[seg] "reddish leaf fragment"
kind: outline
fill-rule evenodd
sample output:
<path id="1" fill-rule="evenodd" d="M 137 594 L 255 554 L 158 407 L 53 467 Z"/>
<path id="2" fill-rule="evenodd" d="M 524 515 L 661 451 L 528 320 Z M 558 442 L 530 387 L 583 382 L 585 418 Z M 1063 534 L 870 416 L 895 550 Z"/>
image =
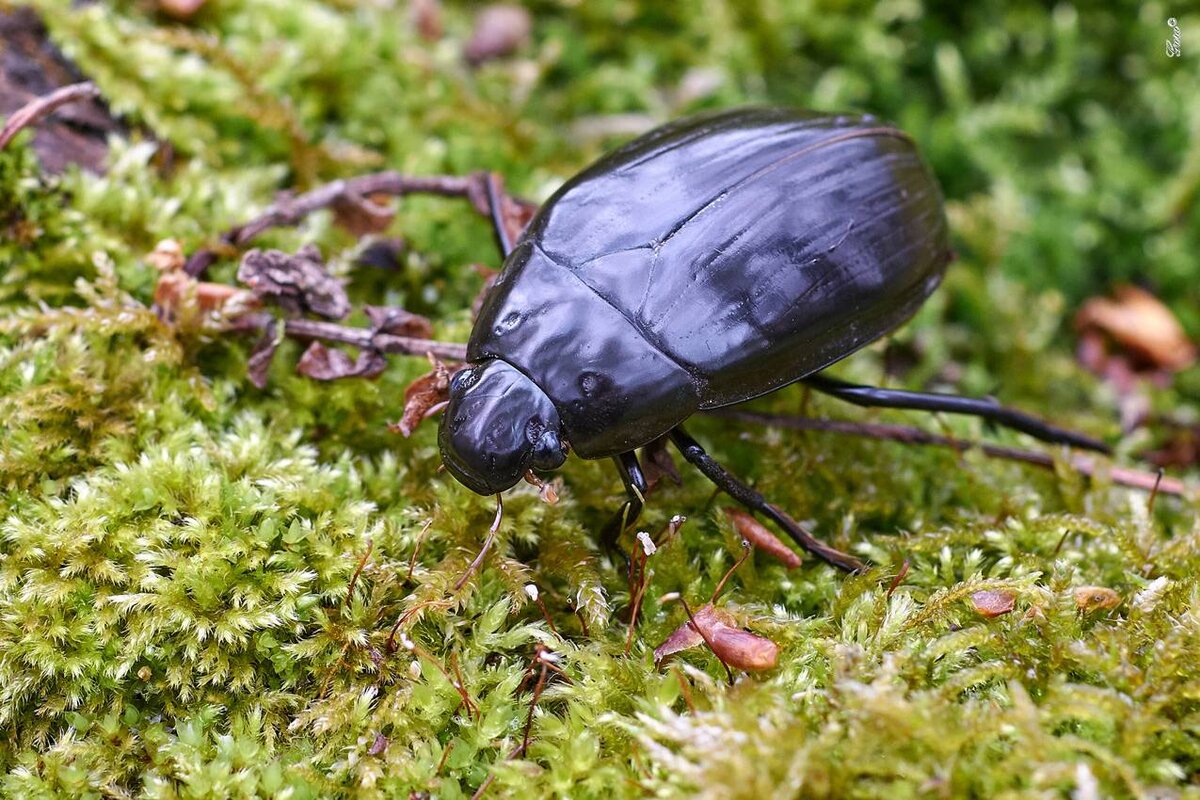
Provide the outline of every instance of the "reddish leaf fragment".
<path id="1" fill-rule="evenodd" d="M 654 656 L 656 664 L 673 654 L 707 642 L 717 657 L 728 666 L 745 671 L 762 671 L 774 668 L 778 662 L 779 647 L 771 640 L 742 629 L 733 615 L 724 609 L 716 608 L 710 603 L 697 610 L 693 616 L 695 626 L 690 620 L 679 627 L 655 651 Z"/>
<path id="2" fill-rule="evenodd" d="M 440 39 L 443 32 L 441 0 L 411 0 L 409 7 L 409 16 L 414 28 L 422 39 L 428 42 L 434 42 Z"/>
<path id="3" fill-rule="evenodd" d="M 703 644 L 704 640 L 700 633 L 688 620 L 673 631 L 668 638 L 657 647 L 654 652 L 654 659 L 657 666 L 670 656 Z M 702 613 L 706 606 L 697 613 Z"/>
<path id="4" fill-rule="evenodd" d="M 1074 589 L 1074 597 L 1078 610 L 1087 613 L 1098 610 L 1106 610 L 1114 608 L 1121 603 L 1121 597 L 1117 592 L 1107 587 L 1093 586 L 1085 586 Z"/>
<path id="5" fill-rule="evenodd" d="M 970 598 L 975 611 L 982 616 L 989 619 L 1001 616 L 1009 613 L 1014 609 L 1016 596 L 1013 592 L 1001 590 L 986 590 L 973 593 Z"/>
<path id="6" fill-rule="evenodd" d="M 187 21 L 197 14 L 205 4 L 205 0 L 159 0 L 158 5 L 163 14 L 178 21 Z"/>
<path id="7" fill-rule="evenodd" d="M 298 362 L 296 369 L 299 374 L 318 380 L 329 381 L 352 377 L 375 378 L 386 368 L 387 362 L 383 355 L 373 350 L 362 350 L 354 361 L 343 351 L 327 347 L 317 341 L 313 341 Z"/>
<path id="8" fill-rule="evenodd" d="M 789 570 L 801 566 L 802 559 L 761 523 L 747 512 L 728 506 L 724 512 L 733 524 L 735 531 L 754 547 L 781 561 Z"/>
<path id="9" fill-rule="evenodd" d="M 331 320 L 342 319 L 350 313 L 351 306 L 342 283 L 327 272 L 318 249 L 312 245 L 306 245 L 293 256 L 277 250 L 250 250 L 243 258 L 237 274 L 238 280 L 247 285 L 259 299 L 276 304 L 294 314 L 310 312 Z"/>
<path id="10" fill-rule="evenodd" d="M 354 236 L 361 237 L 386 231 L 395 219 L 395 210 L 386 200 L 354 195 L 341 195 L 333 202 L 332 207 L 335 222 Z"/>
<path id="11" fill-rule="evenodd" d="M 372 744 L 368 750 L 368 755 L 375 756 L 381 755 L 386 751 L 390 741 L 381 733 L 378 732 Z"/>
<path id="12" fill-rule="evenodd" d="M 397 307 L 368 306 L 364 306 L 364 311 L 370 321 L 372 333 L 379 333 L 416 338 L 427 339 L 432 337 L 433 332 L 432 325 L 428 319 L 422 316 Z"/>
<path id="13" fill-rule="evenodd" d="M 532 27 L 532 18 L 527 10 L 518 5 L 498 4 L 485 7 L 477 14 L 473 31 L 464 49 L 465 59 L 474 67 L 488 61 L 510 55 L 528 44 Z"/>
<path id="14" fill-rule="evenodd" d="M 666 437 L 661 437 L 646 445 L 642 450 L 642 464 L 644 476 L 651 491 L 664 477 L 669 479 L 677 486 L 682 484 L 682 479 L 674 460 L 666 448 L 667 441 Z"/>
<path id="15" fill-rule="evenodd" d="M 1115 299 L 1096 297 L 1086 302 L 1076 316 L 1075 324 L 1087 343 L 1084 355 L 1091 369 L 1098 371 L 1104 360 L 1096 351 L 1099 346 L 1095 339 L 1086 339 L 1088 333 L 1100 333 L 1112 341 L 1118 349 L 1132 358 L 1134 369 L 1179 371 L 1196 362 L 1197 350 L 1170 309 L 1150 293 L 1134 286 L 1121 286 L 1114 291 Z"/>
<path id="16" fill-rule="evenodd" d="M 449 396 L 450 371 L 440 362 L 435 362 L 435 369 L 412 382 L 405 390 L 405 405 L 401 420 L 392 427 L 406 438 L 410 436 L 420 422 L 427 417 L 436 406 L 447 401 Z"/>

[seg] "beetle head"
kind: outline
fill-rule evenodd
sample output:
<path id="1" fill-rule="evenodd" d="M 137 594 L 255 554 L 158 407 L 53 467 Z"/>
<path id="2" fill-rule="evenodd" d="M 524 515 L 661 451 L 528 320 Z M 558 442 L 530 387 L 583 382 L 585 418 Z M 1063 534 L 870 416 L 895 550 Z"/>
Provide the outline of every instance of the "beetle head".
<path id="1" fill-rule="evenodd" d="M 494 359 L 467 367 L 456 374 L 450 384 L 448 404 L 440 424 L 439 443 L 444 464 L 456 479 L 478 494 L 494 494 L 514 486 L 529 469 L 550 470 L 561 466 L 566 458 L 566 446 L 560 435 L 561 422 L 553 403 L 533 381 L 504 361 Z"/>

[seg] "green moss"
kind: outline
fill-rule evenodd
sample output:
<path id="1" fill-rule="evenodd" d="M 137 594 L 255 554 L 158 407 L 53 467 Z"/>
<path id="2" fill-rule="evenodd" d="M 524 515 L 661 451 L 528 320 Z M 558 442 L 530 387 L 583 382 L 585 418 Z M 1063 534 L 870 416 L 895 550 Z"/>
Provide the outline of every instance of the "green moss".
<path id="1" fill-rule="evenodd" d="M 545 506 L 529 486 L 511 492 L 493 552 L 462 591 L 453 587 L 477 552 L 495 509 L 440 473 L 433 425 L 404 440 L 387 432 L 407 384 L 427 365 L 395 358 L 379 380 L 319 383 L 292 374 L 298 348 L 282 346 L 264 391 L 245 380 L 249 341 L 166 327 L 148 310 L 156 276 L 144 257 L 164 237 L 194 249 L 270 204 L 275 192 L 384 166 L 422 174 L 498 169 L 517 191 L 538 199 L 619 137 L 596 134 L 598 115 L 635 114 L 647 124 L 695 109 L 756 101 L 870 109 L 912 130 L 944 184 L 959 258 L 940 292 L 902 332 L 837 367 L 848 378 L 982 393 L 1115 439 L 1115 397 L 1073 363 L 1069 319 L 1081 300 L 1120 279 L 1149 283 L 1199 335 L 1196 49 L 1173 61 L 1161 52 L 1172 12 L 1188 36 L 1200 20 L 1160 3 L 1097 8 L 993 2 L 942 11 L 915 3 L 533 2 L 534 43 L 516 58 L 469 70 L 459 57 L 472 9 L 449 3 L 442 42 L 423 43 L 389 4 L 212 0 L 187 28 L 164 22 L 143 3 L 85 4 L 38 0 L 55 38 L 119 112 L 172 145 L 178 158 L 164 170 L 146 133 L 112 143 L 108 174 L 42 177 L 24 135 L 0 157 L 0 632 L 0 792 L 15 797 L 469 796 L 491 775 L 487 796 L 1189 796 L 1197 791 L 1200 531 L 1195 498 L 1147 498 L 1108 481 L 939 450 L 698 420 L 691 427 L 716 455 L 828 540 L 876 565 L 851 579 L 813 562 L 791 572 L 758 555 L 735 575 L 721 600 L 782 647 L 779 669 L 726 686 L 722 666 L 702 649 L 655 669 L 651 652 L 685 617 L 668 592 L 702 604 L 740 551 L 717 498 L 697 474 L 654 492 L 644 522 L 650 531 L 685 513 L 684 529 L 652 558 L 644 612 L 626 651 L 628 586 L 594 540 L 622 493 L 609 464 L 573 461 L 564 472 L 560 504 Z M 455 200 L 405 200 L 392 232 L 410 243 L 400 270 L 382 277 L 349 266 L 356 243 L 324 214 L 261 238 L 266 247 L 317 243 L 348 277 L 354 302 L 398 303 L 433 317 L 439 338 L 463 340 L 480 280 L 470 263 L 496 264 L 486 225 Z M 1022 437 L 968 420 L 863 412 L 790 388 L 754 404 L 765 411 L 902 422 L 1029 446 Z M 1153 409 L 1195 421 L 1200 375 L 1194 368 L 1168 389 L 1147 389 Z M 533 714 L 529 752 L 510 758 L 526 732 L 539 645 L 553 651 L 566 677 L 549 680 Z M 986 621 L 969 598 L 984 588 L 1014 592 L 1015 611 Z M 1074 588 L 1112 588 L 1122 601 L 1112 610 L 1079 610 Z M 1117 445 L 1124 462 L 1149 443 L 1141 431 Z M 889 378 L 897 352 L 913 364 Z"/>

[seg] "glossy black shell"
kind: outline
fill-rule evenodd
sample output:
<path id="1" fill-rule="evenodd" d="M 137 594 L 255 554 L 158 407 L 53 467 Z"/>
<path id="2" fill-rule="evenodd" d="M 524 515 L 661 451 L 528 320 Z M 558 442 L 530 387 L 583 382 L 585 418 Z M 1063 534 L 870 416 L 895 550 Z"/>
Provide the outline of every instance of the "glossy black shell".
<path id="1" fill-rule="evenodd" d="M 939 283 L 950 255 L 940 190 L 912 142 L 904 133 L 863 115 L 834 116 L 780 109 L 743 109 L 688 119 L 659 128 L 608 155 L 565 184 L 541 208 L 510 255 L 480 313 L 467 346 L 470 361 L 501 358 L 531 378 L 556 405 L 570 446 L 585 459 L 613 455 L 644 445 L 701 409 L 736 403 L 780 388 L 847 356 L 905 322 Z"/>

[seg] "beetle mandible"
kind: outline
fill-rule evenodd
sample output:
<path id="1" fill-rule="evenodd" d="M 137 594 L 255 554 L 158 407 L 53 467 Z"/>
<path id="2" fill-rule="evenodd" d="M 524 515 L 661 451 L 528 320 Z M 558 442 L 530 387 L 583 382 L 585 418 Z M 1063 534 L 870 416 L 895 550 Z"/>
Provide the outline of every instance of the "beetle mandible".
<path id="1" fill-rule="evenodd" d="M 444 463 L 457 480 L 480 494 L 498 493 L 516 484 L 528 471 L 561 467 L 570 450 L 587 459 L 614 458 L 629 497 L 603 535 L 611 545 L 641 512 L 646 483 L 635 450 L 666 435 L 698 469 L 736 500 L 775 521 L 805 549 L 843 569 L 856 570 L 862 563 L 819 542 L 785 514 L 714 461 L 680 425 L 695 412 L 739 403 L 798 381 L 856 404 L 974 414 L 1054 442 L 1105 451 L 1104 444 L 983 399 L 857 386 L 819 375 L 819 371 L 888 333 L 910 318 L 939 283 L 952 256 L 939 186 L 907 134 L 868 115 L 820 113 L 774 108 L 746 108 L 696 116 L 665 125 L 621 147 L 568 181 L 540 208 L 514 246 L 496 222 L 506 261 L 475 322 L 467 348 L 468 366 L 455 375 L 438 437 Z"/>

